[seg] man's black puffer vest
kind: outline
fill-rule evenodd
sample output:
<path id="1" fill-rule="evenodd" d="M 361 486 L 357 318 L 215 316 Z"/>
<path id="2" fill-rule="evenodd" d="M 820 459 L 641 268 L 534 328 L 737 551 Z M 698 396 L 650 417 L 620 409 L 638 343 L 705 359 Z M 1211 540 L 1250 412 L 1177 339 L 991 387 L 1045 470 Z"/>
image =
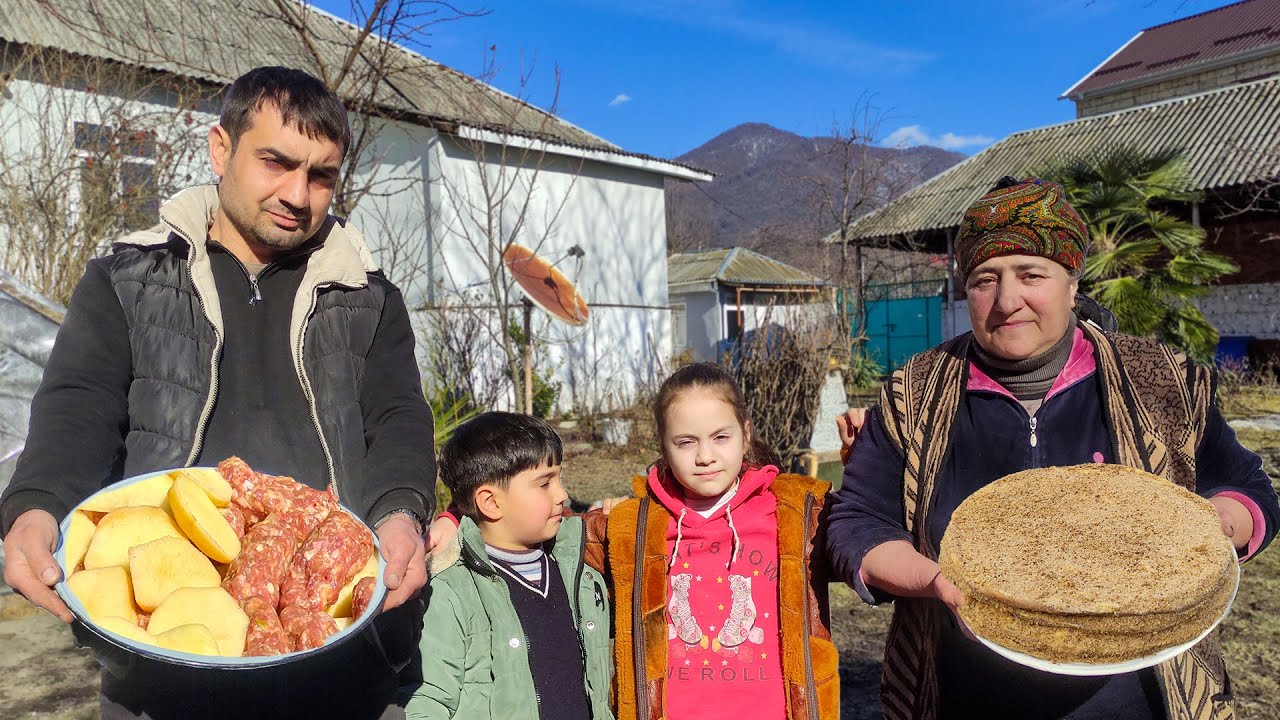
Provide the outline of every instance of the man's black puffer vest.
<path id="1" fill-rule="evenodd" d="M 129 426 L 126 438 L 125 477 L 185 465 L 191 460 L 202 418 L 207 412 L 216 364 L 217 335 L 192 280 L 186 240 L 172 232 L 167 244 L 144 247 L 122 247 L 109 257 L 111 281 L 127 319 L 135 374 L 129 389 Z M 309 296 L 301 293 L 298 302 L 313 304 L 306 326 L 302 354 L 306 380 L 314 400 L 314 417 L 309 420 L 321 429 L 321 440 L 331 462 L 341 501 L 358 512 L 373 506 L 377 498 L 368 495 L 362 475 L 366 446 L 359 394 L 368 354 L 382 314 L 388 287 L 374 274 L 363 287 L 322 286 Z M 331 478 L 298 478 L 320 487 Z"/>

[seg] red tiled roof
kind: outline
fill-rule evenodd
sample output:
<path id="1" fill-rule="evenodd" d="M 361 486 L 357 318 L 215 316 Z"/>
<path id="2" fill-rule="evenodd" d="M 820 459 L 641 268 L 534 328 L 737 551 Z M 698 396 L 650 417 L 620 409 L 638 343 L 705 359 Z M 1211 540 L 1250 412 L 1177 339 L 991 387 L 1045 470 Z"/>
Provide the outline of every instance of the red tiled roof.
<path id="1" fill-rule="evenodd" d="M 1063 97 L 1073 98 L 1124 82 L 1190 65 L 1197 64 L 1271 46 L 1280 47 L 1280 3 L 1275 0 L 1245 0 L 1233 4 L 1144 30 L 1092 72 L 1064 93 Z"/>

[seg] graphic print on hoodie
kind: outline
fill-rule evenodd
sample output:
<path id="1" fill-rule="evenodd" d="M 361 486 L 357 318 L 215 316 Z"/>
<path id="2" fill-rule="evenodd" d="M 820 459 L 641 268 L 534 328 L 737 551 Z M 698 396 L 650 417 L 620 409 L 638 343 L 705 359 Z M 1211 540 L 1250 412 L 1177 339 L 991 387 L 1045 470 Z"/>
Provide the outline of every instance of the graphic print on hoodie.
<path id="1" fill-rule="evenodd" d="M 667 528 L 668 668 L 665 696 L 666 715 L 674 720 L 704 716 L 711 708 L 720 717 L 784 718 L 786 713 L 780 650 L 776 500 L 770 487 L 779 470 L 772 466 L 745 471 L 732 497 L 704 519 L 686 502 L 683 488 L 655 468 L 650 470 L 649 487 L 654 496 L 673 516 Z"/>

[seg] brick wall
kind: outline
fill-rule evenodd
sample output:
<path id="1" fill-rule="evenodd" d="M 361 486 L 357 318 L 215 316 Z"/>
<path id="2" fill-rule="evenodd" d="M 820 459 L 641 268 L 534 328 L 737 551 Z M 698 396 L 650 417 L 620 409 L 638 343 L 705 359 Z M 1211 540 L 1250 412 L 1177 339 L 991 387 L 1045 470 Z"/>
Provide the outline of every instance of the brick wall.
<path id="1" fill-rule="evenodd" d="M 1130 87 L 1114 92 L 1084 98 L 1076 102 L 1078 118 L 1116 111 L 1169 99 L 1208 91 L 1273 74 L 1280 73 L 1280 53 L 1243 62 L 1136 87 Z"/>
<path id="2" fill-rule="evenodd" d="M 1251 336 L 1262 339 L 1280 339 L 1280 283 L 1262 283 L 1258 284 L 1226 285 L 1214 287 L 1207 297 L 1199 299 L 1196 303 L 1208 321 L 1217 328 L 1221 336 Z"/>

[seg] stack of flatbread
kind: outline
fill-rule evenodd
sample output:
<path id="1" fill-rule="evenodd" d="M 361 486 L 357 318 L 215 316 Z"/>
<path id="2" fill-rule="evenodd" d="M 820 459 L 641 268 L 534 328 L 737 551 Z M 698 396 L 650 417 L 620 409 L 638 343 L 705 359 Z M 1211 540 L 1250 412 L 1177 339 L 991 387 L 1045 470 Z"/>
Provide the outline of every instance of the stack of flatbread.
<path id="1" fill-rule="evenodd" d="M 955 510 L 941 545 L 940 562 L 944 576 L 966 593 L 960 616 L 976 634 L 1005 647 L 1054 662 L 1111 663 L 1143 658 L 1194 639 L 1220 619 L 1231 599 L 1237 579 L 1236 552 L 1222 532 L 1217 510 L 1207 501 L 1157 476 L 1124 466 L 1095 464 L 1030 470 L 1010 475 L 974 493 Z"/>

